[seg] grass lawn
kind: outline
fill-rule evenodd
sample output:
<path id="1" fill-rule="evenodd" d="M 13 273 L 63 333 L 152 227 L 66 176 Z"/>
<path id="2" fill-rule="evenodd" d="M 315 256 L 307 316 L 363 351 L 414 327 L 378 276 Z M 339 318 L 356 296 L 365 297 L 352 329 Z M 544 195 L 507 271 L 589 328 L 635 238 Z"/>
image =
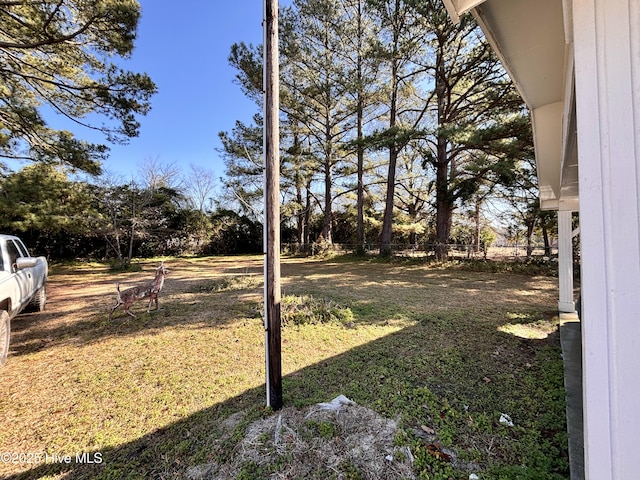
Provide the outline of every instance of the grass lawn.
<path id="1" fill-rule="evenodd" d="M 284 258 L 282 263 L 283 317 L 282 346 L 285 406 L 298 409 L 342 395 L 398 423 L 397 442 L 411 446 L 417 479 L 468 479 L 471 469 L 483 479 L 568 479 L 563 375 L 555 308 L 557 304 L 557 281 L 554 277 L 472 271 L 413 262 L 365 260 Z M 264 331 L 261 318 L 262 256 L 181 259 L 164 259 L 170 271 L 160 298 L 160 311 L 147 314 L 144 301 L 131 307 L 139 318 L 130 318 L 119 308 L 110 322 L 107 315 L 115 300 L 115 281 L 125 286 L 152 279 L 157 262 L 141 263 L 142 271 L 113 274 L 103 263 L 51 267 L 46 312 L 18 317 L 12 322 L 12 341 L 8 363 L 0 372 L 1 451 L 16 455 L 0 457 L 0 478 L 100 478 L 105 479 L 184 478 L 191 467 L 214 461 L 224 463 L 238 454 L 238 445 L 253 421 L 274 415 L 264 407 Z M 279 463 L 242 470 L 241 478 L 265 478 L 282 470 L 286 455 Z M 455 464 L 434 453 L 433 444 L 457 455 Z M 364 478 L 356 471 L 344 471 L 333 478 Z M 511 417 L 513 427 L 499 422 L 502 413 Z"/>

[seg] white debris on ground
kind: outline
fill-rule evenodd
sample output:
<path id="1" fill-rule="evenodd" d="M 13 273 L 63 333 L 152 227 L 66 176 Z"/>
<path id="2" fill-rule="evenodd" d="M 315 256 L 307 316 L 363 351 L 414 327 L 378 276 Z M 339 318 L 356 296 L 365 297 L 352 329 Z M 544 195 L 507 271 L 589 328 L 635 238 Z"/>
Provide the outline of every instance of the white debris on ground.
<path id="1" fill-rule="evenodd" d="M 513 427 L 515 425 L 514 424 L 510 416 L 506 414 L 502 413 L 500 416 L 499 421 L 500 423 L 509 427 Z"/>
<path id="2" fill-rule="evenodd" d="M 324 402 L 316 404 L 317 408 L 321 410 L 325 410 L 338 411 L 342 406 L 349 405 L 355 405 L 355 403 L 343 395 L 339 395 L 339 396 L 335 398 L 330 402 L 324 403 Z"/>
<path id="3" fill-rule="evenodd" d="M 396 422 L 381 416 L 372 410 L 358 405 L 342 395 L 328 403 L 323 403 L 302 409 L 291 407 L 285 408 L 267 418 L 258 420 L 248 427 L 244 438 L 237 446 L 233 460 L 221 466 L 214 462 L 189 468 L 184 476 L 189 480 L 202 480 L 209 479 L 224 480 L 237 478 L 243 470 L 250 466 L 269 473 L 265 478 L 275 479 L 294 478 L 322 479 L 329 478 L 353 478 L 355 471 L 360 479 L 415 479 L 412 467 L 413 458 L 409 447 L 393 445 L 397 430 Z"/>

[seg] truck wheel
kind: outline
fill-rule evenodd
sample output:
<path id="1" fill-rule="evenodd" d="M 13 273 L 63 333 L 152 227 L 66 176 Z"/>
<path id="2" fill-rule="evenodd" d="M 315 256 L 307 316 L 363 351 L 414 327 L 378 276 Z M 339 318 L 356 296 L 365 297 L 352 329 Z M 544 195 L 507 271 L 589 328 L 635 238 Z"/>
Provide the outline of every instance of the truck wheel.
<path id="1" fill-rule="evenodd" d="M 3 366 L 6 362 L 7 357 L 9 348 L 10 334 L 10 319 L 8 313 L 5 311 L 1 311 L 0 314 L 0 366 Z"/>
<path id="2" fill-rule="evenodd" d="M 36 293 L 32 299 L 29 305 L 29 310 L 31 311 L 40 312 L 45 310 L 46 300 L 46 285 L 43 285 Z"/>

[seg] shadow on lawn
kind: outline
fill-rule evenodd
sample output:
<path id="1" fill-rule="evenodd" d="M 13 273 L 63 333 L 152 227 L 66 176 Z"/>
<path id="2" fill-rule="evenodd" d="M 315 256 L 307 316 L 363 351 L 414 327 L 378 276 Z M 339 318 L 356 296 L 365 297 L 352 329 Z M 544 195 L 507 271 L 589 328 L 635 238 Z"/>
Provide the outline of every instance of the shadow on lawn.
<path id="1" fill-rule="evenodd" d="M 16 317 L 12 323 L 12 335 L 10 347 L 10 356 L 26 355 L 62 345 L 72 343 L 77 346 L 94 344 L 110 338 L 140 335 L 138 334 L 151 335 L 164 331 L 167 327 L 178 326 L 182 327 L 195 326 L 204 328 L 220 326 L 233 320 L 220 317 L 202 318 L 193 319 L 190 315 L 185 315 L 185 308 L 176 304 L 164 302 L 160 299 L 160 310 L 155 311 L 153 305 L 150 314 L 146 310 L 146 303 L 139 302 L 131 309 L 138 317 L 131 317 L 122 311 L 121 306 L 110 321 L 108 317 L 110 309 L 104 309 L 80 320 L 68 323 L 63 320 L 70 314 L 66 312 L 56 312 L 44 314 L 27 314 Z M 258 317 L 258 313 L 249 312 L 251 305 L 243 305 L 248 314 Z M 197 303 L 191 303 L 189 309 L 197 308 Z M 210 301 L 207 308 L 211 307 Z"/>
<path id="2" fill-rule="evenodd" d="M 154 278 L 146 272 L 104 279 L 83 286 L 76 282 L 67 286 L 57 278 L 49 283 L 49 297 L 45 312 L 21 314 L 12 321 L 12 335 L 10 347 L 10 356 L 17 356 L 29 354 L 71 342 L 77 345 L 93 344 L 108 338 L 152 334 L 173 326 L 189 326 L 216 327 L 235 320 L 233 316 L 211 315 L 207 317 L 192 314 L 200 309 L 208 312 L 228 310 L 230 302 L 232 313 L 250 317 L 258 317 L 260 312 L 252 311 L 253 304 L 244 300 L 242 296 L 250 294 L 260 295 L 260 287 L 220 293 L 211 290 L 213 279 L 195 280 L 188 275 L 188 267 L 172 273 L 168 278 L 159 298 L 159 310 L 155 311 L 155 305 L 151 305 L 151 312 L 147 313 L 148 298 L 138 301 L 130 308 L 137 318 L 127 315 L 121 306 L 115 311 L 110 321 L 109 316 L 116 299 L 115 278 L 122 280 L 121 289 L 143 284 Z M 186 302 L 172 298 L 186 293 L 195 294 Z M 228 267 L 232 273 L 236 267 L 232 265 Z M 231 299 L 222 297 L 231 295 Z"/>
<path id="3" fill-rule="evenodd" d="M 366 260 L 312 260 L 297 258 L 285 258 L 282 264 L 283 293 L 312 289 L 321 295 L 323 290 L 338 287 L 329 293 L 328 297 L 355 291 L 366 291 L 388 284 L 391 291 L 396 288 L 434 289 L 440 291 L 445 287 L 453 294 L 476 291 L 492 282 L 497 282 L 493 291 L 508 291 L 510 287 L 508 273 L 497 276 L 485 272 L 455 271 L 410 263 L 385 263 Z M 106 267 L 74 274 L 71 266 L 57 267 L 49 280 L 48 311 L 33 315 L 22 315 L 15 321 L 13 331 L 18 334 L 30 328 L 49 328 L 46 326 L 66 317 L 91 317 L 79 319 L 83 330 L 101 326 L 107 319 L 116 298 L 116 283 L 120 282 L 122 289 L 152 281 L 158 261 L 140 263 L 141 271 L 109 273 Z M 131 323 L 120 307 L 114 315 L 114 324 L 122 323 L 126 334 L 135 333 L 136 329 L 153 328 L 154 319 L 161 326 L 184 323 L 186 307 L 204 304 L 203 298 L 192 298 L 187 305 L 171 298 L 186 293 L 216 293 L 206 288 L 225 279 L 247 277 L 261 278 L 263 271 L 263 256 L 213 257 L 189 259 L 177 259 L 166 263 L 170 271 L 160 297 L 161 307 L 166 309 L 156 315 L 146 316 L 146 300 L 137 301 L 132 308 L 142 322 Z M 538 289 L 538 278 L 518 275 L 517 285 L 531 294 Z M 515 300 L 514 304 L 525 305 L 532 297 L 511 293 L 504 293 L 504 302 Z M 237 292 L 238 304 L 242 302 L 241 294 L 262 293 L 262 286 Z M 108 329 L 97 329 L 94 338 L 99 339 L 101 333 L 109 334 Z M 49 337 L 57 339 L 55 325 Z M 87 281 L 87 273 L 93 274 Z M 60 333 L 67 333 L 65 328 Z"/>
<path id="4" fill-rule="evenodd" d="M 508 444 L 521 441 L 528 448 L 537 441 L 548 463 L 548 476 L 535 478 L 556 478 L 552 474 L 566 475 L 566 446 L 563 442 L 564 400 L 546 398 L 552 393 L 562 392 L 562 378 L 547 379 L 550 358 L 559 358 L 558 334 L 554 333 L 544 340 L 527 340 L 497 331 L 495 325 L 477 323 L 473 319 L 428 315 L 412 326 L 288 375 L 283 381 L 285 406 L 301 407 L 329 400 L 341 394 L 390 418 L 399 418 L 406 430 L 426 424 L 438 430 L 451 427 L 455 422 L 465 423 L 461 433 L 451 438 L 456 448 L 473 449 L 474 442 L 489 440 L 488 435 L 495 435 L 494 450 L 479 462 L 496 461 L 517 465 L 525 463 Z M 164 478 L 184 478 L 187 467 L 214 461 L 225 464 L 233 457 L 235 444 L 241 439 L 248 422 L 263 416 L 264 388 L 256 388 L 223 402 L 204 409 L 129 443 L 100 451 L 85 452 L 85 460 L 101 460 L 100 464 L 78 463 L 73 452 L 48 452 L 73 455 L 69 464 L 58 462 L 38 465 L 28 471 L 7 478 L 11 480 L 37 479 L 47 475 L 59 475 L 64 479 Z M 236 436 L 224 431 L 222 422 L 235 412 L 246 412 L 247 422 L 236 426 Z M 466 425 L 464 416 L 479 418 L 490 418 L 486 431 L 475 431 L 479 427 Z M 509 413 L 517 427 L 509 431 L 499 425 L 496 416 L 500 412 Z M 472 328 L 482 330 L 480 335 L 471 335 Z M 485 344 L 478 344 L 476 338 L 486 339 Z M 523 442 L 523 438 L 531 438 L 532 442 Z M 541 421 L 541 411 L 547 416 Z"/>
<path id="5" fill-rule="evenodd" d="M 132 308 L 137 318 L 129 317 L 120 307 L 109 321 L 109 313 L 114 303 L 115 293 L 103 293 L 109 288 L 115 290 L 111 281 L 101 281 L 92 285 L 99 293 L 86 293 L 78 285 L 73 286 L 75 299 L 68 303 L 80 305 L 75 308 L 61 308 L 59 304 L 66 305 L 68 293 L 63 285 L 54 284 L 50 302 L 55 308 L 40 313 L 19 315 L 12 323 L 11 355 L 24 355 L 71 342 L 77 345 L 93 344 L 108 338 L 152 334 L 173 326 L 217 327 L 235 321 L 237 317 L 260 318 L 260 302 L 246 299 L 262 294 L 262 284 L 230 291 L 216 291 L 215 284 L 230 278 L 250 277 L 259 278 L 253 261 L 250 269 L 228 262 L 217 268 L 219 276 L 196 280 L 188 273 L 190 266 L 183 266 L 172 271 L 160 296 L 160 310 L 146 313 L 147 300 L 137 301 Z M 380 263 L 379 268 L 367 269 L 368 277 L 359 267 L 341 263 L 323 263 L 321 269 L 314 261 L 297 261 L 294 265 L 283 265 L 283 294 L 302 294 L 312 291 L 335 300 L 337 295 L 357 313 L 364 313 L 371 305 L 378 316 L 359 322 L 384 324 L 390 315 L 397 313 L 396 307 L 373 307 L 393 293 L 396 288 L 411 289 L 430 302 L 429 308 L 451 311 L 465 309 L 464 305 L 451 305 L 446 295 L 438 301 L 430 292 L 446 289 L 454 296 L 465 298 L 465 303 L 481 308 L 480 288 L 485 288 L 488 276 L 484 273 L 454 273 L 438 270 L 425 270 L 418 281 L 414 271 L 406 271 L 402 266 L 392 267 Z M 520 309 L 532 298 L 513 293 L 504 293 L 503 303 L 513 304 L 515 310 Z M 535 278 L 525 280 L 520 275 L 519 286 L 527 292 L 534 292 L 538 289 Z M 231 310 L 233 315 L 192 315 L 197 311 L 213 312 Z M 377 288 L 384 288 L 372 299 L 370 290 L 372 282 L 378 284 Z M 192 294 L 187 302 L 173 298 L 186 293 Z M 504 284 L 494 290 L 507 292 L 508 279 Z M 139 283 L 128 279 L 123 288 Z M 542 312 L 546 316 L 552 316 L 555 312 Z M 67 320 L 77 316 L 75 321 Z M 387 287 L 379 286 L 389 283 Z"/>

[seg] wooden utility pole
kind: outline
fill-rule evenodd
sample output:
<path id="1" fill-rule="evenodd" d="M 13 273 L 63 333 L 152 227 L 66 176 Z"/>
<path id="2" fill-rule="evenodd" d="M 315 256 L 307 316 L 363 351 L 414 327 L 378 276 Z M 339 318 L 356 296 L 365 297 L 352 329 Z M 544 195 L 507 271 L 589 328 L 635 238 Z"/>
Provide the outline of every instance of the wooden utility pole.
<path id="1" fill-rule="evenodd" d="M 264 225 L 265 259 L 265 332 L 267 405 L 276 410 L 282 407 L 281 327 L 280 246 L 279 176 L 279 75 L 278 40 L 278 0 L 264 0 L 264 140 L 265 176 L 265 206 Z"/>

